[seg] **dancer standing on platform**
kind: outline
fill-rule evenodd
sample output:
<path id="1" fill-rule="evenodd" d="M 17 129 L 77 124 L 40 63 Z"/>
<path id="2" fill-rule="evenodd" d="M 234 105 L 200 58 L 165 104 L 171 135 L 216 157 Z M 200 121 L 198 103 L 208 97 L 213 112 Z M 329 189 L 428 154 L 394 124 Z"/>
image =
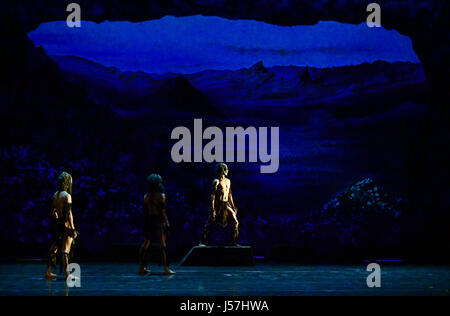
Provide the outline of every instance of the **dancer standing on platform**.
<path id="1" fill-rule="evenodd" d="M 218 163 L 216 169 L 216 177 L 213 182 L 212 186 L 211 201 L 211 207 L 208 219 L 203 229 L 202 237 L 200 242 L 200 246 L 207 245 L 211 224 L 218 222 L 221 226 L 226 227 L 229 221 L 232 226 L 232 245 L 238 246 L 237 241 L 239 234 L 238 226 L 239 224 L 237 217 L 237 209 L 235 206 L 232 195 L 231 186 L 231 181 L 227 178 L 228 172 L 228 166 L 224 163 Z"/>
<path id="2" fill-rule="evenodd" d="M 164 267 L 164 274 L 174 274 L 175 272 L 169 269 L 167 261 L 166 242 L 166 232 L 170 232 L 170 227 L 167 215 L 166 206 L 166 198 L 161 176 L 156 174 L 150 174 L 147 178 L 148 190 L 144 197 L 144 228 L 145 240 L 140 249 L 140 265 L 139 274 L 144 275 L 150 272 L 146 268 L 146 260 L 147 252 L 152 240 L 156 239 L 159 243 L 161 254 L 162 263 Z"/>
<path id="3" fill-rule="evenodd" d="M 54 194 L 53 198 L 51 214 L 53 225 L 53 241 L 50 248 L 46 274 L 46 278 L 56 278 L 55 274 L 51 273 L 51 267 L 56 265 L 56 258 L 58 251 L 61 255 L 61 262 L 66 278 L 68 275 L 67 267 L 69 263 L 69 255 L 71 251 L 73 240 L 77 237 L 77 233 L 75 230 L 72 212 L 72 185 L 73 183 L 72 176 L 66 172 L 62 172 L 58 178 L 58 191 Z"/>

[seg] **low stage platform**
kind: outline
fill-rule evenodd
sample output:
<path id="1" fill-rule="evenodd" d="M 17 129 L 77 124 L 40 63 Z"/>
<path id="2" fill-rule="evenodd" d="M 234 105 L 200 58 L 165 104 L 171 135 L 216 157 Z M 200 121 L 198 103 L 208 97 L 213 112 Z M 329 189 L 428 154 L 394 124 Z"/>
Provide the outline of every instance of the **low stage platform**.
<path id="1" fill-rule="evenodd" d="M 241 295 L 245 296 L 282 295 L 286 296 L 303 295 L 449 295 L 450 267 L 381 265 L 381 288 L 369 288 L 365 281 L 370 272 L 366 272 L 367 263 L 355 266 L 311 266 L 258 264 L 248 267 L 204 267 L 170 265 L 178 273 L 171 276 L 162 275 L 162 267 L 155 265 L 149 265 L 152 274 L 144 276 L 138 275 L 138 265 L 134 263 L 89 263 L 79 262 L 81 270 L 81 288 L 67 288 L 65 280 L 60 276 L 56 281 L 48 281 L 44 278 L 45 262 L 26 262 L 0 263 L 0 295 L 76 295 L 143 295 L 156 296 L 160 295 L 197 296 Z"/>

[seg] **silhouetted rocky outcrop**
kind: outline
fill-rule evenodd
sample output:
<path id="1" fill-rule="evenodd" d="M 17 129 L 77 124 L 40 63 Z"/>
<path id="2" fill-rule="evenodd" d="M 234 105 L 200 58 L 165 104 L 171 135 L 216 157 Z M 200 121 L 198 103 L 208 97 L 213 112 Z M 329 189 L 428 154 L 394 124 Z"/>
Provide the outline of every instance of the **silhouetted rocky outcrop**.
<path id="1" fill-rule="evenodd" d="M 304 85 L 311 83 L 313 81 L 308 67 L 304 67 L 299 73 L 299 75 L 300 83 Z"/>
<path id="2" fill-rule="evenodd" d="M 369 89 L 383 89 L 393 84 L 400 85 L 413 83 L 421 85 L 425 84 L 425 77 L 422 66 L 416 63 L 404 62 L 389 63 L 383 61 L 343 67 L 321 68 L 290 66 L 276 66 L 268 68 L 260 61 L 248 68 L 244 68 L 233 71 L 211 70 L 186 75 L 162 74 L 150 74 L 142 72 L 122 71 L 113 67 L 106 67 L 98 63 L 82 58 L 74 56 L 51 56 L 52 60 L 56 61 L 63 73 L 65 79 L 83 88 L 91 100 L 99 104 L 108 104 L 115 108 L 126 110 L 144 108 L 151 108 L 158 109 L 158 104 L 185 111 L 190 109 L 182 106 L 181 98 L 192 104 L 200 104 L 199 108 L 192 106 L 193 111 L 207 110 L 209 101 L 206 96 L 215 98 L 215 106 L 220 106 L 221 102 L 236 98 L 251 96 L 254 99 L 275 99 L 279 103 L 296 97 L 297 104 L 306 97 L 310 100 L 316 100 L 335 97 L 338 91 L 346 91 L 346 95 L 364 92 Z M 179 100 L 171 93 L 167 91 L 178 90 Z"/>
<path id="3" fill-rule="evenodd" d="M 260 74 L 265 74 L 269 72 L 265 66 L 264 65 L 262 61 L 258 61 L 258 62 L 254 64 L 254 65 L 249 68 L 249 72 L 251 73 Z"/>
<path id="4" fill-rule="evenodd" d="M 167 108 L 175 109 L 187 112 L 191 112 L 199 114 L 218 114 L 217 108 L 213 107 L 204 95 L 190 83 L 188 79 L 181 75 L 165 79 L 162 84 L 153 95 L 156 100 L 155 102 L 160 106 Z"/>
<path id="5" fill-rule="evenodd" d="M 243 88 L 247 90 L 248 95 L 258 94 L 257 89 L 271 81 L 275 76 L 273 72 L 268 70 L 264 65 L 262 61 L 260 61 L 248 68 L 241 69 L 235 72 L 231 75 L 230 79 L 234 81 L 238 88 Z"/>
<path id="6" fill-rule="evenodd" d="M 248 70 L 244 71 L 244 74 L 250 77 L 249 79 L 252 79 L 264 81 L 269 79 L 273 77 L 274 73 L 268 70 L 264 65 L 262 61 L 259 61 L 250 67 Z"/>

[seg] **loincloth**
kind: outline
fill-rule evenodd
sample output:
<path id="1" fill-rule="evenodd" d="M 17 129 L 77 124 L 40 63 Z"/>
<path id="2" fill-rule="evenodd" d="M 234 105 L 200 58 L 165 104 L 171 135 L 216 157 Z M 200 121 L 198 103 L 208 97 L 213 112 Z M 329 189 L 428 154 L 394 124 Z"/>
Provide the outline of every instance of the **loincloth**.
<path id="1" fill-rule="evenodd" d="M 74 236 L 74 230 L 67 227 L 66 224 L 67 222 L 62 219 L 58 219 L 53 221 L 52 234 L 51 232 L 53 242 L 60 243 L 67 237 L 69 237 L 73 238 Z"/>
<path id="2" fill-rule="evenodd" d="M 229 201 L 218 201 L 216 205 L 216 213 L 215 222 L 224 227 L 226 227 L 228 223 L 228 207 L 232 208 L 231 207 L 231 203 L 230 205 Z"/>
<path id="3" fill-rule="evenodd" d="M 151 240 L 157 238 L 158 238 L 158 234 L 161 232 L 162 224 L 163 220 L 161 214 L 150 214 L 146 213 L 145 216 L 144 223 L 144 227 L 143 227 L 145 238 Z"/>

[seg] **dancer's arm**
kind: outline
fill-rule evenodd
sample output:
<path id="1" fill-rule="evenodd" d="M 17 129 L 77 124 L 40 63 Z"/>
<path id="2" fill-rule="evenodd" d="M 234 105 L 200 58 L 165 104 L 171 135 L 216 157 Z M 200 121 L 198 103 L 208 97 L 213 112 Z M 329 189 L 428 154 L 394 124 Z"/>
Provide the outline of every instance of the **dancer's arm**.
<path id="1" fill-rule="evenodd" d="M 166 199 L 165 194 L 161 194 L 160 200 L 160 204 L 161 212 L 164 222 L 167 228 L 171 227 L 170 226 L 170 225 L 167 214 L 166 205 Z"/>
<path id="2" fill-rule="evenodd" d="M 219 182 L 216 178 L 213 182 L 212 186 L 211 201 L 211 205 L 212 215 L 214 218 L 216 214 L 215 205 L 216 192 Z"/>
<path id="3" fill-rule="evenodd" d="M 232 208 L 237 215 L 237 208 L 235 206 L 232 194 L 231 185 L 231 181 L 230 183 L 229 194 L 228 199 Z"/>
<path id="4" fill-rule="evenodd" d="M 76 238 L 77 236 L 76 230 L 75 230 L 73 218 L 72 211 L 72 202 L 71 195 L 69 195 L 68 194 L 66 203 L 67 201 L 68 213 L 69 227 L 72 231 L 73 229 L 73 238 Z"/>
<path id="5" fill-rule="evenodd" d="M 53 198 L 51 208 L 51 217 L 53 220 L 57 220 L 59 218 L 57 210 L 55 206 L 55 198 Z"/>

